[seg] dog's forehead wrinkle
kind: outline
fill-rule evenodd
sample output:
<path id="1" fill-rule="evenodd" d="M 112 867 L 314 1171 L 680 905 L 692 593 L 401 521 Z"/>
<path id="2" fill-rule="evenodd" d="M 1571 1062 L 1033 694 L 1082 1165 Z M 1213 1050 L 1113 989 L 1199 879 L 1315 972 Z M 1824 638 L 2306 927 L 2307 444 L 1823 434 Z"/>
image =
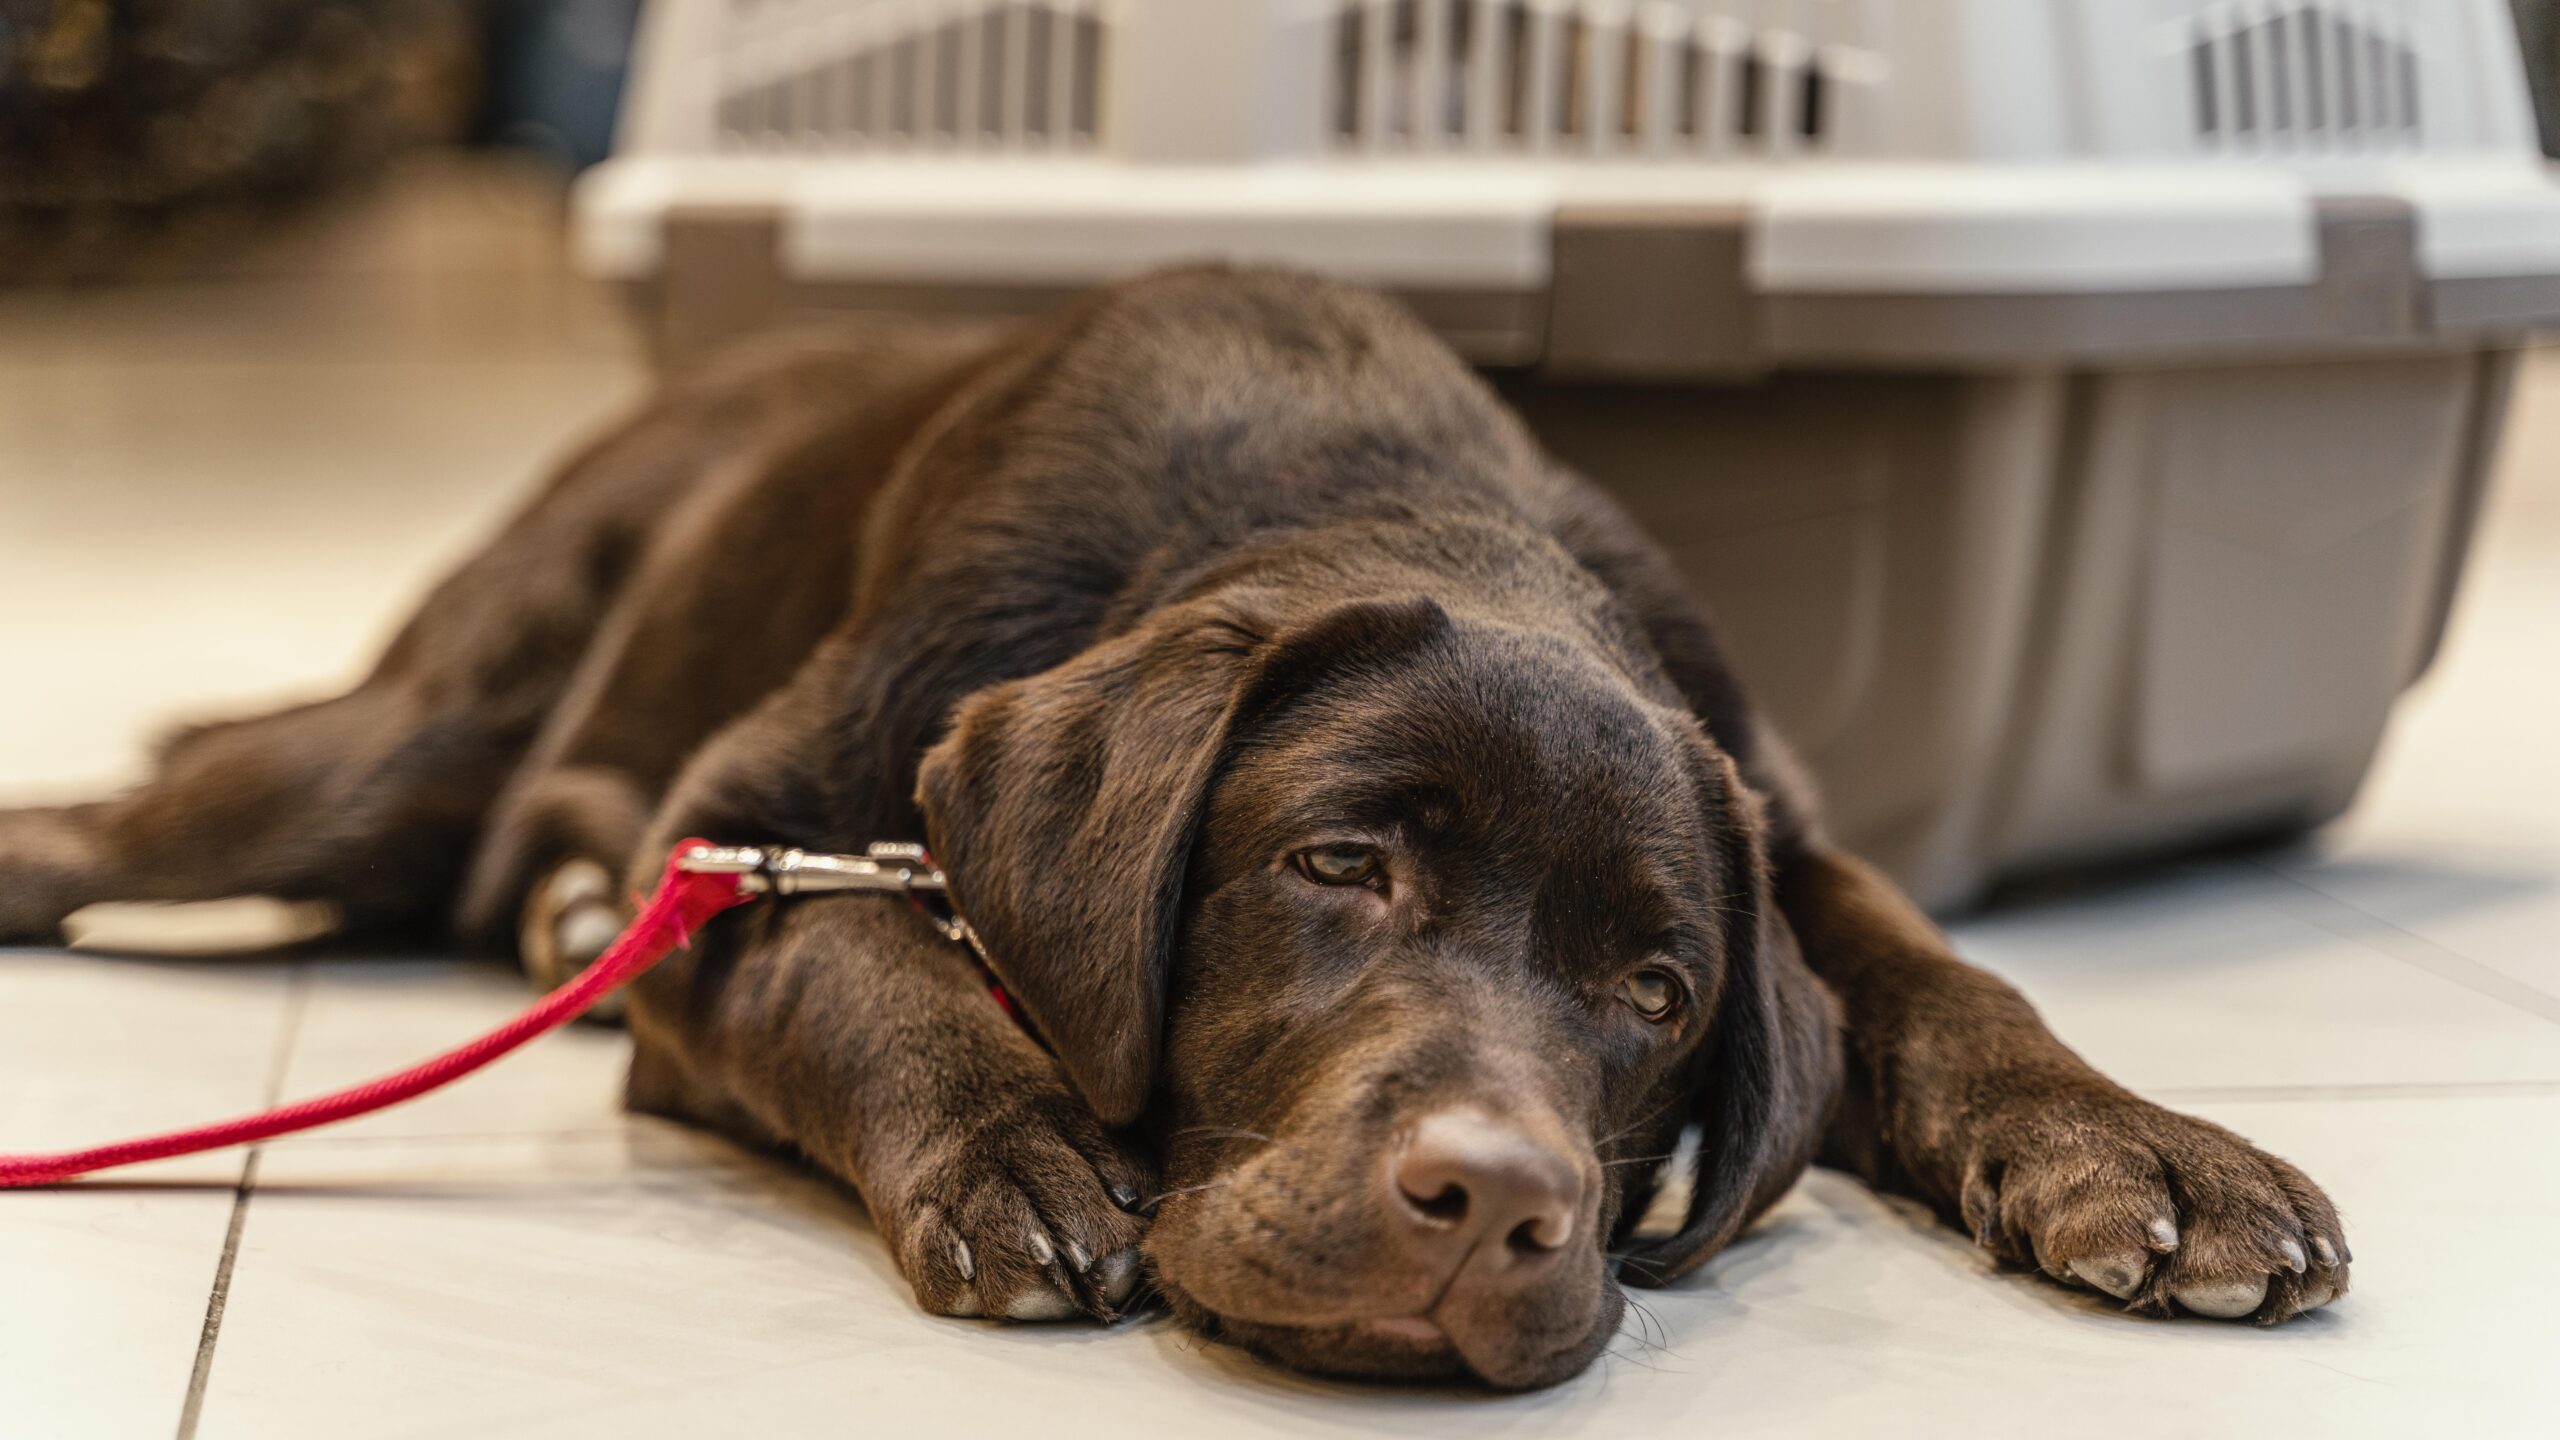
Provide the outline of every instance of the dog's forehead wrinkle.
<path id="1" fill-rule="evenodd" d="M 1244 745 L 1248 754 L 1276 758 L 1274 781 L 1309 798 L 1328 786 L 1397 793 L 1410 805 L 1427 791 L 1434 809 L 1461 813 L 1487 827 L 1529 827 L 1521 838 L 1537 839 L 1573 827 L 1598 835 L 1623 832 L 1631 804 L 1648 826 L 1676 831 L 1689 783 L 1671 736 L 1623 686 L 1589 663 L 1554 663 L 1574 651 L 1516 631 L 1489 636 L 1485 652 L 1420 656 L 1390 672 L 1319 685 L 1290 704 Z"/>

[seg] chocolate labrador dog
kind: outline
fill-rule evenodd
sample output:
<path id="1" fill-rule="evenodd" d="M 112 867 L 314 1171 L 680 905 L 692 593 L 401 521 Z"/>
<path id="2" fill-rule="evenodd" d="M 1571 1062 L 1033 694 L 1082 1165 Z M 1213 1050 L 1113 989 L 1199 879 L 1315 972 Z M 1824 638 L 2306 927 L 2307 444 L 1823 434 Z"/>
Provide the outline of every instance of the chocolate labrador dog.
<path id="1" fill-rule="evenodd" d="M 1620 1323 L 1623 1284 L 1663 1285 L 1715 1254 L 1817 1159 L 1928 1202 L 2001 1258 L 2149 1311 L 2278 1322 L 2344 1293 L 2350 1256 L 2330 1201 L 2290 1164 L 2115 1086 L 2058 1042 L 2010 987 L 1967 964 L 1888 881 L 1826 841 L 1805 786 L 1744 698 L 1672 568 L 1592 486 L 1560 469 L 1463 363 L 1388 301 L 1301 276 L 1206 269 L 1167 273 L 1102 291 L 1021 329 L 864 329 L 770 338 L 674 385 L 579 459 L 424 604 L 365 683 L 338 699 L 179 736 L 143 789 L 108 803 L 0 815 L 0 934 L 43 938 L 87 902 L 261 894 L 334 900 L 355 924 L 447 924 L 519 951 L 551 983 L 596 954 L 678 837 L 847 851 L 879 838 L 927 840 L 1022 1019 L 993 1004 L 971 957 L 910 906 L 867 894 L 789 900 L 729 916 L 635 987 L 630 1103 L 796 1152 L 859 1190 L 922 1306 L 941 1315 L 1110 1318 L 1147 1282 L 1200 1330 L 1314 1372 L 1543 1386 L 1583 1369 Z M 1687 1133 L 1694 1173 L 1665 1173 Z"/>

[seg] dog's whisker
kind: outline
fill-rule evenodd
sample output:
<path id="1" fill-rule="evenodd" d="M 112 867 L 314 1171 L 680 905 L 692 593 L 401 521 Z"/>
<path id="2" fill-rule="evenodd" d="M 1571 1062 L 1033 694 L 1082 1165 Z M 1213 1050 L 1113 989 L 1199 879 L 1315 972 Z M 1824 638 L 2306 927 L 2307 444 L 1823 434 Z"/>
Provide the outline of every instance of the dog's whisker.
<path id="1" fill-rule="evenodd" d="M 1630 1157 L 1602 1162 L 1602 1168 L 1609 1168 L 1650 1163 L 1657 1163 L 1674 1158 L 1678 1154 L 1677 1150 L 1653 1155 Z"/>
<path id="2" fill-rule="evenodd" d="M 1651 1353 L 1659 1351 L 1661 1347 L 1651 1338 L 1649 1322 L 1642 1320 L 1631 1309 L 1627 1321 L 1618 1333 L 1620 1337 L 1633 1345 L 1638 1353 Z"/>
<path id="3" fill-rule="evenodd" d="M 1661 1367 L 1642 1358 L 1637 1354 L 1631 1354 L 1612 1348 L 1605 1352 L 1610 1358 L 1658 1373 L 1664 1373 Z"/>
<path id="4" fill-rule="evenodd" d="M 1274 1145 L 1283 1144 L 1278 1138 L 1262 1132 L 1238 1127 L 1206 1125 L 1184 1127 L 1173 1132 L 1175 1138 L 1192 1135 L 1206 1135 L 1216 1137 L 1250 1139 Z"/>
<path id="5" fill-rule="evenodd" d="M 1630 1296 L 1625 1296 L 1625 1301 L 1632 1313 L 1639 1317 L 1640 1327 L 1639 1335 L 1650 1348 L 1667 1352 L 1669 1347 L 1669 1332 L 1657 1314 L 1648 1306 Z"/>
<path id="6" fill-rule="evenodd" d="M 1123 1317 L 1136 1315 L 1149 1310 L 1164 1301 L 1163 1293 L 1151 1276 L 1141 1279 L 1117 1309 Z"/>
<path id="7" fill-rule="evenodd" d="M 1145 1202 L 1146 1207 L 1150 1209 L 1168 1199 L 1216 1188 L 1232 1183 L 1238 1177 L 1232 1173 L 1204 1183 L 1161 1192 Z"/>
<path id="8" fill-rule="evenodd" d="M 1603 1149 L 1654 1121 L 1675 1104 L 1679 1103 L 1684 1097 L 1676 1093 L 1639 1118 L 1601 1138 L 1595 1143 L 1595 1148 Z"/>
<path id="9" fill-rule="evenodd" d="M 1632 1266 L 1651 1274 L 1659 1276 L 1665 1273 L 1665 1267 L 1656 1262 L 1645 1260 L 1632 1251 L 1605 1252 L 1604 1258 L 1612 1263 L 1623 1266 Z"/>

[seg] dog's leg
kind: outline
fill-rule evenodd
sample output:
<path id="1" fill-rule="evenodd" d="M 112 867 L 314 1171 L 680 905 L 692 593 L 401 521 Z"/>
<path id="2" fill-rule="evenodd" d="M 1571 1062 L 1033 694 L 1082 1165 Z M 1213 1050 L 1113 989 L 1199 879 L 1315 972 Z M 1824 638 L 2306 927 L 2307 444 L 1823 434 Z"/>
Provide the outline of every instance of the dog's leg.
<path id="1" fill-rule="evenodd" d="M 699 485 L 667 509 L 623 594 L 607 616 L 521 767 L 497 802 L 464 886 L 459 918 L 464 933 L 497 947 L 513 942 L 534 982 L 548 989 L 592 963 L 628 912 L 616 876 L 634 855 L 670 783 L 703 742 L 787 681 L 854 603 L 861 518 L 909 438 L 961 384 L 988 350 L 985 332 L 936 327 L 835 333 L 831 355 L 810 382 L 823 381 L 823 393 L 733 442 Z M 642 856 L 638 864 L 653 874 L 657 857 Z M 782 387 L 759 381 L 759 395 Z"/>
<path id="2" fill-rule="evenodd" d="M 187 729 L 165 746 L 148 781 L 120 799 L 60 809 L 0 812 L 0 938 L 48 939 L 71 910 L 102 900 L 184 901 L 253 894 L 336 902 L 359 925 L 440 924 L 483 815 L 554 699 L 601 606 L 595 581 L 545 569 L 513 534 L 436 590 L 363 684 L 339 697 L 262 716 Z"/>
<path id="3" fill-rule="evenodd" d="M 194 900 L 253 894 L 335 901 L 358 924 L 406 924 L 439 917 L 487 798 L 501 782 L 530 728 L 484 706 L 433 707 L 408 684 L 386 680 L 327 702 L 186 732 L 167 747 L 151 780 L 120 800 L 57 809 L 0 812 L 0 938 L 50 941 L 64 918 L 82 906 L 105 900 Z"/>
<path id="4" fill-rule="evenodd" d="M 632 1004 L 632 1106 L 712 1125 L 760 1144 L 784 1143 L 858 1190 L 922 1307 L 936 1314 L 1036 1320 L 1113 1315 L 1134 1293 L 1154 1172 L 1138 1151 L 1105 1133 L 1049 1056 L 1007 1017 L 963 953 L 894 898 L 839 896 L 800 899 L 730 918 L 641 981 Z"/>
<path id="5" fill-rule="evenodd" d="M 933 351 L 850 333 L 748 346 L 669 390 L 574 459 L 480 552 L 434 590 L 362 686 L 337 700 L 188 732 L 167 749 L 152 780 L 119 801 L 54 810 L 0 813 L 0 939 L 50 939 L 70 911 L 100 900 L 188 900 L 256 893 L 338 901 L 356 923 L 444 924 L 483 820 L 565 691 L 615 601 L 626 594 L 680 502 L 739 459 L 829 428 L 831 417 L 932 357 L 947 369 L 970 350 L 958 336 Z M 580 817 L 625 832 L 656 804 L 650 792 L 584 807 Z M 727 703 L 729 676 L 695 668 L 661 688 Z M 760 596 L 772 555 L 730 557 L 731 583 Z M 673 749 L 676 757 L 725 713 L 717 709 Z M 775 525 L 826 523 L 786 509 Z"/>
<path id="6" fill-rule="evenodd" d="M 1843 1002 L 1850 1075 L 1822 1158 L 1878 1185 L 1921 1197 L 2005 1260 L 2108 1293 L 2138 1309 L 2277 1322 L 2345 1293 L 2350 1255 L 2331 1201 L 2297 1169 L 2221 1128 L 2147 1102 L 2111 1082 L 2059 1042 L 2011 986 L 1959 960 L 1935 926 L 1885 878 L 1851 857 L 1817 847 L 1781 870 L 1778 895 L 1808 963 Z"/>
<path id="7" fill-rule="evenodd" d="M 606 617 L 520 768 L 498 799 L 463 890 L 458 919 L 465 934 L 497 947 L 513 941 L 532 979 L 546 989 L 565 982 L 598 956 L 627 914 L 616 879 L 637 848 L 669 783 L 702 742 L 786 681 L 849 607 L 859 512 L 893 448 L 882 427 L 838 420 L 743 451 L 670 511 L 625 592 Z M 847 406 L 857 420 L 872 418 L 869 409 Z"/>
<path id="8" fill-rule="evenodd" d="M 199 900 L 246 894 L 337 901 L 355 924 L 443 924 L 460 871 L 489 803 L 520 759 L 625 576 L 667 494 L 690 482 L 696 458 L 648 422 L 616 434 L 569 468 L 489 545 L 433 590 L 362 684 L 343 696 L 258 717 L 186 730 L 164 748 L 153 775 L 133 793 L 111 801 L 59 809 L 0 812 L 0 938 L 50 940 L 70 911 L 101 900 Z"/>
<path id="9" fill-rule="evenodd" d="M 0 811 L 0 943 L 54 940 L 62 918 L 95 900 L 106 865 L 97 833 L 104 805 L 91 804 L 56 808 Z"/>
<path id="10" fill-rule="evenodd" d="M 788 1145 L 860 1191 L 920 1303 L 932 1313 L 1032 1319 L 1113 1312 L 1133 1293 L 1155 1170 L 1141 1151 L 1106 1132 L 1054 1060 L 997 1006 L 970 956 L 895 898 L 842 895 L 779 900 L 725 916 L 631 987 L 628 1019 L 635 1041 L 630 1103 L 723 1129 L 753 1143 Z M 873 644 L 840 637 L 821 644 L 793 681 L 707 744 L 675 784 L 639 853 L 658 856 L 685 834 L 846 850 L 866 840 L 920 838 L 911 756 L 931 718 L 931 686 L 909 687 L 893 679 L 918 650 L 912 633 L 892 626 Z M 625 877 L 636 885 L 656 866 L 642 858 Z"/>

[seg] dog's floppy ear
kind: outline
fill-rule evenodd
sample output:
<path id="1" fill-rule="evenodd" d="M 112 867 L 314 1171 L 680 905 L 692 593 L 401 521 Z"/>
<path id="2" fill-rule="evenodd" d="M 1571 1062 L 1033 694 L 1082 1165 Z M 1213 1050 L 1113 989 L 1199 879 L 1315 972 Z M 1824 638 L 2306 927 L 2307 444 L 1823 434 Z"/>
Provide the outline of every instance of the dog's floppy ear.
<path id="1" fill-rule="evenodd" d="M 1714 753 L 1708 784 L 1722 788 L 1722 895 L 1724 972 L 1716 1014 L 1695 1061 L 1691 1120 L 1701 1127 L 1697 1175 L 1682 1225 L 1676 1233 L 1637 1249 L 1621 1277 L 1640 1286 L 1668 1283 L 1716 1252 L 1785 1191 L 1815 1154 L 1835 1099 L 1839 1063 L 1837 1006 L 1805 965 L 1773 898 L 1759 805 L 1726 755 Z"/>
<path id="2" fill-rule="evenodd" d="M 1260 596 L 1227 592 L 1165 608 L 1054 669 L 982 691 L 960 706 L 949 733 L 924 757 L 917 790 L 931 848 L 950 879 L 953 900 L 983 941 L 992 967 L 1074 1084 L 1106 1125 L 1127 1125 L 1141 1113 L 1155 1077 L 1166 982 L 1187 864 L 1207 791 L 1230 734 L 1244 716 L 1338 661 L 1387 652 L 1447 622 L 1439 608 L 1426 600 L 1349 602 L 1287 627 Z"/>

